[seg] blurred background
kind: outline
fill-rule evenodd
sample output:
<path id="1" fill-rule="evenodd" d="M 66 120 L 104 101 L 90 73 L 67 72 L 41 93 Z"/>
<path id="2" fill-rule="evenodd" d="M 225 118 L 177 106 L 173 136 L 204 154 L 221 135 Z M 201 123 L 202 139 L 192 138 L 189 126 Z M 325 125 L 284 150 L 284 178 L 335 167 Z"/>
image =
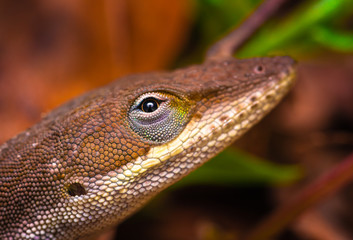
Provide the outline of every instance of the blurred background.
<path id="1" fill-rule="evenodd" d="M 230 148 L 180 182 L 163 192 L 141 211 L 110 232 L 97 238 L 101 240 L 115 239 L 176 240 L 237 240 L 244 231 L 250 231 L 277 206 L 291 198 L 296 191 L 332 168 L 353 151 L 353 0 L 348 0 L 288 1 L 270 21 L 263 26 L 235 55 L 240 58 L 260 56 L 289 55 L 298 60 L 298 80 L 294 89 L 279 106 L 258 125 Z M 42 115 L 66 101 L 86 91 L 108 83 L 119 77 L 132 73 L 172 69 L 201 62 L 208 47 L 251 14 L 261 1 L 257 0 L 106 0 L 102 1 L 64 0 L 32 0 L 22 1 L 0 0 L 0 144 L 39 121 Z M 353 239 L 353 185 L 348 185 L 331 197 L 325 199 L 316 207 L 304 212 L 277 239 Z"/>

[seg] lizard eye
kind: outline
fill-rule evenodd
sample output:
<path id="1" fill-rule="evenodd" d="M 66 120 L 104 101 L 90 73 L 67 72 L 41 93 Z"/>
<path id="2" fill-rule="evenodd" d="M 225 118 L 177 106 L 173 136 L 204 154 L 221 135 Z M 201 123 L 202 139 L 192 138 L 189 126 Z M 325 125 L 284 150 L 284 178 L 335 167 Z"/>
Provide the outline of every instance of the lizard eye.
<path id="1" fill-rule="evenodd" d="M 182 97 L 180 97 L 171 93 L 163 92 L 148 92 L 137 98 L 130 108 L 128 115 L 129 125 L 132 130 L 143 138 L 155 142 L 161 143 L 172 139 L 182 130 L 186 123 L 186 119 L 189 108 L 188 100 Z"/>
<path id="2" fill-rule="evenodd" d="M 161 102 L 161 101 L 162 100 L 151 97 L 148 97 L 142 101 L 138 107 L 138 108 L 144 112 L 149 113 L 156 111 L 158 109 Z"/>

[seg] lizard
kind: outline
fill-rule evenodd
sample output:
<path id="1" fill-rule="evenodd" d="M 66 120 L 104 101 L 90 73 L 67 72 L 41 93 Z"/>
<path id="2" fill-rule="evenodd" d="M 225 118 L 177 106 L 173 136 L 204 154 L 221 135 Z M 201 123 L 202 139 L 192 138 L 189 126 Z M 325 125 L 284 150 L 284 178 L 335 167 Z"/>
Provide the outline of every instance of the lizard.
<path id="1" fill-rule="evenodd" d="M 82 235 L 86 235 L 116 224 L 135 211 L 154 195 L 217 154 L 252 126 L 279 101 L 291 86 L 294 73 L 293 60 L 288 57 L 275 57 L 273 58 L 257 58 L 244 60 L 226 59 L 219 61 L 211 61 L 204 64 L 170 72 L 145 74 L 128 76 L 99 89 L 95 90 L 67 103 L 50 113 L 39 123 L 3 144 L 0 149 L 0 239 L 75 239 Z"/>
<path id="2" fill-rule="evenodd" d="M 6 240 L 23 239 L 37 239 L 73 240 L 84 237 L 116 225 L 135 212 L 154 196 L 213 157 L 242 135 L 256 123 L 278 103 L 293 85 L 295 73 L 294 60 L 285 56 L 245 59 L 241 60 L 228 56 L 207 59 L 203 64 L 188 67 L 170 72 L 159 72 L 132 75 L 121 78 L 110 84 L 87 93 L 62 105 L 48 114 L 37 124 L 4 143 L 0 148 L 0 239 Z"/>

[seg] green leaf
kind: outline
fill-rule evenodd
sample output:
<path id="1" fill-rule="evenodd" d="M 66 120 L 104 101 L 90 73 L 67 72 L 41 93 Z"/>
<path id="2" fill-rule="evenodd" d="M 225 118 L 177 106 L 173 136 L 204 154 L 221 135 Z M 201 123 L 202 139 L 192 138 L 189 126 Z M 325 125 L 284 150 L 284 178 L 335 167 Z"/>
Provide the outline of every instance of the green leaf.
<path id="1" fill-rule="evenodd" d="M 283 166 L 265 161 L 241 151 L 228 148 L 210 161 L 205 164 L 194 172 L 193 172 L 176 184 L 175 187 L 179 187 L 187 185 L 198 185 L 202 184 L 213 185 L 227 185 L 256 183 L 267 184 L 285 184 L 296 180 L 301 177 L 302 174 L 299 168 L 295 166 Z"/>
<path id="2" fill-rule="evenodd" d="M 324 46 L 332 49 L 338 51 L 348 52 L 349 51 L 353 51 L 353 33 L 347 33 L 339 32 L 336 30 L 323 27 L 316 27 L 312 33 L 313 37 L 314 40 L 318 43 Z"/>
<path id="3" fill-rule="evenodd" d="M 343 12 L 346 12 L 346 9 L 353 9 L 353 1 L 349 0 L 322 0 L 320 1 L 312 1 L 308 4 L 302 5 L 301 8 L 294 12 L 288 17 L 282 21 L 268 25 L 258 34 L 245 45 L 237 54 L 238 57 L 244 57 L 264 55 L 280 49 L 285 49 L 285 47 L 294 42 L 299 43 L 303 41 L 307 41 L 311 39 L 311 31 L 320 24 L 326 23 L 328 24 L 337 18 L 342 17 Z"/>

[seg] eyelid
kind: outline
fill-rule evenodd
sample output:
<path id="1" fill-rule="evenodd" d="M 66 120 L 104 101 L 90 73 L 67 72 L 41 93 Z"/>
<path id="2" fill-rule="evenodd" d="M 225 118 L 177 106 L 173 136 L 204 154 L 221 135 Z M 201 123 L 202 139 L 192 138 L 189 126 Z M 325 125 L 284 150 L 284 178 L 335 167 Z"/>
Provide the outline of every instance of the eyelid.
<path id="1" fill-rule="evenodd" d="M 147 97 L 143 99 L 142 99 L 138 105 L 140 105 L 146 101 L 150 99 L 156 100 L 158 103 L 164 102 L 167 100 L 157 98 L 155 97 Z"/>

